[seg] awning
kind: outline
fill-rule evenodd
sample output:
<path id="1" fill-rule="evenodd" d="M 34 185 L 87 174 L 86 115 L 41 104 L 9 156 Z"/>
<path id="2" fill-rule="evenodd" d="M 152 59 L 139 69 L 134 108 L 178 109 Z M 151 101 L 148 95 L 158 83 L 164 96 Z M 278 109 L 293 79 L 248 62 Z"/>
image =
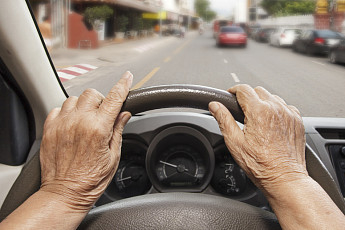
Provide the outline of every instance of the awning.
<path id="1" fill-rule="evenodd" d="M 158 13 L 159 11 L 159 7 L 155 5 L 144 3 L 146 2 L 141 1 L 137 1 L 119 0 L 113 0 L 113 4 L 114 3 L 117 5 L 119 5 L 131 8 L 137 9 L 142 11 L 154 13 Z"/>
<path id="2" fill-rule="evenodd" d="M 158 19 L 166 20 L 167 18 L 167 12 L 165 11 L 160 12 L 162 13 L 143 13 L 142 15 L 143 19 L 151 19 L 160 20 Z"/>
<path id="3" fill-rule="evenodd" d="M 73 3 L 90 3 L 109 4 L 113 4 L 122 6 L 136 9 L 147 12 L 158 13 L 159 11 L 159 6 L 153 3 L 146 3 L 143 1 L 138 1 L 118 0 L 72 0 Z"/>

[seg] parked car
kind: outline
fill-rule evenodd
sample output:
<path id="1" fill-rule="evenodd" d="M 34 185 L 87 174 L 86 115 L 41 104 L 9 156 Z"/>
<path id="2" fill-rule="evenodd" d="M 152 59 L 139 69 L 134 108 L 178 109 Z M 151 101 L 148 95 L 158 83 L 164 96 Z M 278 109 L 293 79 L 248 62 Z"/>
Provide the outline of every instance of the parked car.
<path id="1" fill-rule="evenodd" d="M 253 38 L 251 39 L 256 40 L 256 37 L 258 33 L 260 30 L 260 28 L 256 28 L 252 29 L 252 30 L 250 34 L 250 38 Z"/>
<path id="2" fill-rule="evenodd" d="M 247 43 L 247 37 L 246 33 L 241 27 L 237 26 L 225 26 L 220 28 L 220 31 L 217 36 L 216 41 L 217 46 L 219 47 L 223 45 L 241 45 L 242 47 L 246 47 Z"/>
<path id="3" fill-rule="evenodd" d="M 294 41 L 293 46 L 292 45 L 294 51 L 299 52 L 305 53 L 309 55 L 320 54 L 328 54 L 330 50 L 333 46 L 335 46 L 340 42 L 342 38 L 340 34 L 336 32 L 329 30 L 307 30 L 302 33 L 300 37 L 299 37 Z"/>
<path id="4" fill-rule="evenodd" d="M 338 44 L 330 49 L 329 58 L 330 62 L 333 63 L 345 63 L 345 38 L 343 38 Z"/>
<path id="5" fill-rule="evenodd" d="M 270 36 L 269 41 L 270 45 L 281 46 L 291 46 L 296 38 L 300 35 L 302 31 L 300 29 L 292 28 L 280 28 L 271 33 Z"/>
<path id="6" fill-rule="evenodd" d="M 271 33 L 275 31 L 275 29 L 273 28 L 262 28 L 258 31 L 257 32 L 255 36 L 255 40 L 259 42 L 268 42 L 269 37 Z"/>

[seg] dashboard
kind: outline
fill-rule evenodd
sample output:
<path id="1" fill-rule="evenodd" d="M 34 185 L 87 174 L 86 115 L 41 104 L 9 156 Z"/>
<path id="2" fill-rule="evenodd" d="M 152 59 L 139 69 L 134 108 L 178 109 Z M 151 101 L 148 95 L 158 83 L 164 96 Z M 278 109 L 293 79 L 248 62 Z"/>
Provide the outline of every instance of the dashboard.
<path id="1" fill-rule="evenodd" d="M 195 113 L 168 112 L 170 113 L 147 114 L 142 116 L 134 116 L 126 126 L 124 131 L 120 163 L 114 177 L 105 192 L 95 205 L 97 206 L 130 197 L 153 193 L 184 192 L 209 194 L 226 197 L 248 203 L 269 210 L 269 205 L 260 190 L 256 188 L 243 171 L 235 162 L 225 144 L 217 123 L 210 115 Z"/>
<path id="2" fill-rule="evenodd" d="M 220 196 L 244 202 L 270 211 L 269 204 L 262 193 L 249 179 L 244 172 L 233 159 L 225 144 L 217 123 L 210 114 L 183 112 L 161 112 L 159 113 L 150 113 L 133 116 L 125 128 L 123 135 L 122 154 L 118 169 L 108 188 L 94 206 L 98 206 L 131 197 L 155 193 L 182 192 L 210 194 L 216 196 Z M 339 124 L 345 124 L 345 118 L 303 118 L 305 127 L 307 144 L 312 148 L 334 180 L 339 189 L 345 198 L 345 125 L 339 127 Z M 242 124 L 238 123 L 242 129 Z"/>

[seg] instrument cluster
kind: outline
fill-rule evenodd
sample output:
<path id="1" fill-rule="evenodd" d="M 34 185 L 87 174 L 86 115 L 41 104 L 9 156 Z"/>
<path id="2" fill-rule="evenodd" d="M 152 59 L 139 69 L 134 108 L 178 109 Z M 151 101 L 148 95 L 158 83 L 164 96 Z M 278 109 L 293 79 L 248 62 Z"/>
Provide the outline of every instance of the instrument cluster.
<path id="1" fill-rule="evenodd" d="M 121 199 L 150 193 L 165 192 L 189 192 L 208 193 L 237 199 L 252 193 L 257 190 L 247 177 L 245 173 L 236 163 L 223 142 L 214 147 L 211 144 L 208 138 L 199 130 L 193 127 L 180 125 L 166 128 L 155 134 L 148 144 L 138 138 L 128 137 L 124 137 L 122 148 L 122 154 L 120 163 L 113 179 L 107 189 L 104 195 L 107 199 L 101 198 L 99 203 L 101 204 Z"/>

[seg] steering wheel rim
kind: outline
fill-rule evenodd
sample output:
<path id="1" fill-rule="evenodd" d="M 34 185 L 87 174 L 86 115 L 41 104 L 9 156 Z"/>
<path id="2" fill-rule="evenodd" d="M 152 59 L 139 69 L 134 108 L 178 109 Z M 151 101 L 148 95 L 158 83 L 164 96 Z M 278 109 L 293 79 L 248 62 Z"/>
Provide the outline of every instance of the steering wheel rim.
<path id="1" fill-rule="evenodd" d="M 143 220 L 158 219 L 155 223 L 162 227 L 173 229 L 167 222 L 169 214 L 159 215 L 154 215 L 154 210 L 162 207 L 166 207 L 167 202 L 170 198 L 175 197 L 175 203 L 179 209 L 171 209 L 172 215 L 176 215 L 176 210 L 181 210 L 187 202 L 195 202 L 193 208 L 188 211 L 197 215 L 189 215 L 188 218 L 178 218 L 181 228 L 186 228 L 191 229 L 194 227 L 188 227 L 188 223 L 204 223 L 206 217 L 207 224 L 203 225 L 193 225 L 198 227 L 207 226 L 214 229 L 219 229 L 223 226 L 234 227 L 233 222 L 237 223 L 238 229 L 242 229 L 241 226 L 249 227 L 255 229 L 265 229 L 271 227 L 271 229 L 279 229 L 280 227 L 274 214 L 247 204 L 229 200 L 225 198 L 201 194 L 193 194 L 179 193 L 178 195 L 170 194 L 153 194 L 140 196 L 117 201 L 110 204 L 93 209 L 81 224 L 80 229 L 102 228 L 105 223 L 120 229 L 125 228 L 142 228 L 142 226 L 134 225 L 129 221 L 122 221 L 124 220 L 134 218 L 138 216 L 138 210 L 142 210 L 141 212 Z M 141 89 L 130 92 L 126 101 L 121 111 L 128 111 L 134 114 L 143 112 L 148 110 L 171 107 L 189 107 L 207 110 L 209 102 L 214 101 L 218 101 L 224 104 L 230 111 L 236 120 L 243 123 L 244 117 L 242 110 L 238 104 L 235 96 L 225 91 L 220 90 L 207 87 L 190 85 L 175 85 L 171 86 L 160 86 Z M 9 193 L 0 211 L 0 221 L 13 211 L 30 196 L 39 189 L 40 183 L 40 175 L 39 152 L 26 164 Z M 336 186 L 334 181 L 322 163 L 313 151 L 307 146 L 306 150 L 307 168 L 310 174 L 326 191 L 342 211 L 345 212 L 345 206 L 339 191 Z M 227 204 L 235 209 L 230 212 L 216 207 L 213 204 Z M 147 212 L 141 207 L 148 207 L 141 203 L 148 199 L 151 212 Z M 119 225 L 119 219 L 107 218 L 107 212 L 111 216 L 116 216 L 120 218 L 122 226 Z M 236 210 L 243 210 L 239 219 L 237 213 L 230 214 Z M 222 216 L 225 212 L 227 214 L 222 221 L 217 217 Z M 118 213 L 125 213 L 127 216 L 119 216 Z M 129 201 L 130 206 L 123 203 Z M 209 207 L 210 212 L 206 212 Z"/>

